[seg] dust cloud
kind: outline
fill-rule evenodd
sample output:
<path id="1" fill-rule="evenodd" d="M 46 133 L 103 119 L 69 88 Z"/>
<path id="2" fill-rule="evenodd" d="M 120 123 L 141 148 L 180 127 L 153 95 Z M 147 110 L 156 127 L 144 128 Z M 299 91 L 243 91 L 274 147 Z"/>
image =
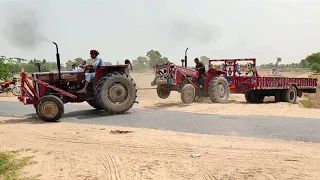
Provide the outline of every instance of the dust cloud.
<path id="1" fill-rule="evenodd" d="M 1 32 L 4 38 L 13 46 L 17 48 L 26 49 L 34 49 L 39 44 L 45 41 L 51 42 L 43 35 L 42 31 L 42 25 L 40 17 L 36 8 L 22 2 L 9 2 L 2 5 L 1 10 L 2 10 L 4 23 Z"/>
<path id="2" fill-rule="evenodd" d="M 210 25 L 200 20 L 173 20 L 171 24 L 170 33 L 171 37 L 176 41 L 183 42 L 188 42 L 194 44 L 199 44 L 206 45 L 212 41 L 216 41 L 220 39 L 221 35 L 221 30 L 218 26 Z"/>

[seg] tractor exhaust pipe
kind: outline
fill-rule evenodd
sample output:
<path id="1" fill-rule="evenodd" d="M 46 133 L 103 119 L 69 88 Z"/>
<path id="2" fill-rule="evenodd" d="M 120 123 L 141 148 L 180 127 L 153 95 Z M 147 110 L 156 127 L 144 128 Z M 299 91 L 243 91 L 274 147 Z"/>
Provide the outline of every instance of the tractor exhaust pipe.
<path id="1" fill-rule="evenodd" d="M 187 67 L 187 52 L 189 48 L 188 47 L 185 51 L 185 61 L 184 59 L 185 63 L 184 61 L 185 67 Z"/>
<path id="2" fill-rule="evenodd" d="M 61 68 L 60 57 L 57 43 L 53 42 L 53 43 L 56 47 L 56 57 L 57 63 L 58 73 L 59 81 L 61 81 L 62 80 L 61 75 Z"/>

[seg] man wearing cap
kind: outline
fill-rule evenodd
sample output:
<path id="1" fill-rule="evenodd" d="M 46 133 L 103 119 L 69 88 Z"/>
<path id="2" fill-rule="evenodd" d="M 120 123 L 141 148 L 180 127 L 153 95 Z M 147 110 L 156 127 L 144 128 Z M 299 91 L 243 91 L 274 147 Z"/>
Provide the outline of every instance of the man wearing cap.
<path id="1" fill-rule="evenodd" d="M 90 53 L 91 58 L 93 59 L 93 63 L 92 64 L 88 63 L 88 60 L 86 65 L 82 65 L 79 67 L 84 68 L 93 68 L 94 72 L 90 73 L 87 73 L 85 77 L 85 84 L 82 90 L 77 91 L 77 93 L 86 93 L 86 90 L 90 82 L 92 82 L 95 76 L 95 73 L 97 66 L 101 66 L 105 64 L 104 63 L 102 59 L 98 56 L 99 54 L 100 53 L 96 50 L 91 50 Z"/>
<path id="2" fill-rule="evenodd" d="M 71 67 L 67 70 L 70 71 L 78 71 L 79 69 L 79 68 L 76 63 L 76 60 L 72 60 L 71 65 Z"/>

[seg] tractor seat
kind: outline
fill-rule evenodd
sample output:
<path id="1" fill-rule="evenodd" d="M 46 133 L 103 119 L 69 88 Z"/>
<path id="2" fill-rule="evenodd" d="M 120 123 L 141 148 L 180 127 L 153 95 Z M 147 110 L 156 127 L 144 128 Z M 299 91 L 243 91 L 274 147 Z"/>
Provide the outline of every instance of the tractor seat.
<path id="1" fill-rule="evenodd" d="M 61 79 L 65 82 L 80 82 L 85 78 L 85 74 L 84 72 L 70 71 L 61 71 Z M 58 72 L 35 72 L 37 73 L 33 73 L 32 76 L 40 80 L 47 82 L 55 82 L 59 80 L 59 76 Z"/>

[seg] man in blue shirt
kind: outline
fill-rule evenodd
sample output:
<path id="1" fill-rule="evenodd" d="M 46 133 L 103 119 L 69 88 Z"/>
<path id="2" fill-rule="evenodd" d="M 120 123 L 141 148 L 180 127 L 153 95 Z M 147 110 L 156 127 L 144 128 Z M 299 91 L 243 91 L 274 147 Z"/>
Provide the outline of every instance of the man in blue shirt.
<path id="1" fill-rule="evenodd" d="M 87 65 L 89 64 L 79 66 L 82 68 L 85 68 L 92 67 L 94 71 L 95 72 L 89 73 L 87 73 L 85 77 L 85 84 L 82 90 L 77 91 L 77 93 L 86 93 L 86 90 L 89 84 L 89 83 L 93 81 L 95 76 L 95 73 L 97 66 L 101 66 L 105 64 L 104 63 L 102 59 L 98 56 L 99 54 L 100 53 L 96 50 L 91 50 L 90 53 L 90 55 L 93 60 L 93 61 L 92 65 Z"/>
<path id="2" fill-rule="evenodd" d="M 76 60 L 73 60 L 71 64 L 71 67 L 67 70 L 70 71 L 78 71 L 79 69 L 79 67 L 77 67 Z"/>

